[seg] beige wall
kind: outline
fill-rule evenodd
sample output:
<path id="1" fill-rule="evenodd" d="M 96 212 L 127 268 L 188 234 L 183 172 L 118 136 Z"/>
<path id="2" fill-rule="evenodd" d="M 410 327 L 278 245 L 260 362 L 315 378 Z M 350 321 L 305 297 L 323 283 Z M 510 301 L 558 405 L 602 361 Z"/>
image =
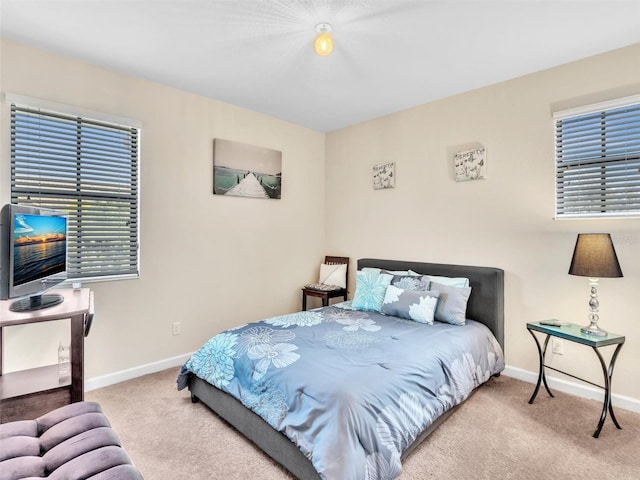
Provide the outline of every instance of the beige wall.
<path id="1" fill-rule="evenodd" d="M 270 315 L 287 313 L 300 308 L 300 286 L 312 280 L 324 253 L 324 134 L 254 112 L 106 70 L 7 41 L 1 41 L 0 90 L 138 120 L 142 123 L 141 146 L 141 279 L 90 284 L 96 299 L 96 320 L 86 343 L 86 378 L 101 376 L 195 351 L 209 336 L 225 327 Z M 212 151 L 214 138 L 229 139 L 282 151 L 283 185 L 282 200 L 266 200 L 212 195 Z M 54 358 L 59 340 L 66 334 L 64 328 L 40 326 L 7 328 L 5 358 L 7 370 L 17 369 Z M 8 111 L 2 107 L 1 201 L 8 202 Z M 182 335 L 172 336 L 172 324 L 175 320 L 182 323 Z"/>
<path id="2" fill-rule="evenodd" d="M 537 372 L 536 347 L 525 327 L 526 322 L 555 317 L 586 325 L 589 294 L 588 279 L 567 274 L 577 232 L 611 232 L 624 275 L 622 279 L 601 279 L 599 293 L 602 328 L 626 335 L 626 342 L 618 359 L 613 386 L 616 393 L 640 400 L 640 319 L 638 315 L 640 284 L 640 219 L 554 221 L 554 177 L 552 109 L 640 93 L 640 44 L 624 49 L 434 102 L 328 134 L 326 145 L 326 251 L 345 250 L 352 258 L 372 257 L 493 266 L 505 269 L 506 357 L 509 366 Z M 453 173 L 453 153 L 479 144 L 485 145 L 487 156 L 487 180 L 456 183 Z M 602 374 L 596 357 L 590 349 L 565 343 L 565 355 L 552 358 L 551 363 L 602 384 Z M 396 161 L 396 189 L 372 190 L 372 165 Z"/>
<path id="3" fill-rule="evenodd" d="M 325 135 L 250 111 L 115 73 L 3 40 L 0 46 L 0 90 L 136 119 L 142 123 L 141 199 L 142 277 L 137 280 L 91 284 L 96 296 L 96 323 L 86 343 L 87 379 L 189 353 L 213 333 L 236 323 L 299 309 L 299 286 L 313 279 L 324 252 L 359 257 L 374 257 L 497 266 L 506 270 L 506 356 L 510 368 L 536 371 L 535 348 L 524 324 L 551 316 L 586 324 L 588 280 L 566 274 L 577 232 L 611 231 L 625 278 L 600 280 L 601 326 L 628 337 L 618 361 L 614 383 L 615 393 L 640 400 L 640 322 L 636 313 L 640 283 L 640 220 L 553 221 L 554 170 L 551 111 L 640 92 L 640 44 L 635 46 L 435 102 L 335 132 Z M 212 196 L 212 141 L 216 136 L 283 151 L 283 200 L 277 201 Z M 57 327 L 13 327 L 5 339 L 7 367 L 16 368 L 53 356 L 64 329 Z M 456 184 L 453 175 L 453 153 L 481 144 L 487 149 L 488 179 Z M 565 343 L 565 356 L 552 358 L 551 363 L 601 383 L 598 361 L 590 350 Z M 396 161 L 396 189 L 372 190 L 372 165 Z M 8 133 L 6 107 L 0 119 L 2 138 L 0 181 L 2 203 L 7 202 Z M 171 323 L 181 321 L 183 335 L 171 336 Z"/>

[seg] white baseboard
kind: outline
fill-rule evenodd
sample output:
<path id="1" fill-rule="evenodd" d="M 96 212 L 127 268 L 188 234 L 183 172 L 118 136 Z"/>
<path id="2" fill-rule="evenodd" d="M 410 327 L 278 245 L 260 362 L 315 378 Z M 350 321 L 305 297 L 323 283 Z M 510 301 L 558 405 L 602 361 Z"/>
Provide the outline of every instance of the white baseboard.
<path id="1" fill-rule="evenodd" d="M 577 396 L 602 402 L 604 394 L 603 390 L 587 385 L 583 385 L 570 381 L 553 377 L 547 376 L 547 382 L 550 388 Z M 538 373 L 536 373 L 519 368 L 513 367 L 507 365 L 505 369 L 502 373 L 507 376 L 528 382 L 533 384 L 537 384 Z M 615 394 L 612 394 L 612 402 L 615 408 L 621 408 L 635 412 L 640 414 L 640 400 L 634 398 Z M 545 389 L 542 385 L 540 389 Z M 539 394 L 544 393 L 540 390 Z"/>
<path id="2" fill-rule="evenodd" d="M 158 372 L 167 369 L 180 366 L 186 362 L 193 353 L 189 353 L 166 359 L 142 365 L 124 370 L 101 376 L 87 379 L 84 385 L 84 390 L 89 391 L 104 387 L 149 374 Z"/>
<path id="3" fill-rule="evenodd" d="M 89 391 L 104 387 L 170 368 L 179 367 L 189 359 L 192 353 L 181 355 L 102 376 L 85 380 L 85 391 Z M 547 377 L 549 387 L 577 396 L 602 402 L 603 398 L 603 391 L 594 387 L 552 377 Z M 501 374 L 534 384 L 537 383 L 538 374 L 527 370 L 507 365 Z M 630 397 L 612 394 L 612 402 L 616 408 L 621 408 L 635 412 L 640 414 L 640 400 Z"/>

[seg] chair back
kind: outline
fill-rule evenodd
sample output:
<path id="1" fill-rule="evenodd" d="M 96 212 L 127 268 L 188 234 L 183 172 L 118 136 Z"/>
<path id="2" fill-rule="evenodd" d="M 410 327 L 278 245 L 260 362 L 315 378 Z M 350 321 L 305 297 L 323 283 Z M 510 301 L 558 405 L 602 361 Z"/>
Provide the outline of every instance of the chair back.
<path id="1" fill-rule="evenodd" d="M 325 259 L 324 263 L 330 265 L 336 265 L 345 264 L 347 265 L 346 270 L 346 281 L 348 284 L 349 272 L 349 257 L 331 256 L 325 256 Z"/>

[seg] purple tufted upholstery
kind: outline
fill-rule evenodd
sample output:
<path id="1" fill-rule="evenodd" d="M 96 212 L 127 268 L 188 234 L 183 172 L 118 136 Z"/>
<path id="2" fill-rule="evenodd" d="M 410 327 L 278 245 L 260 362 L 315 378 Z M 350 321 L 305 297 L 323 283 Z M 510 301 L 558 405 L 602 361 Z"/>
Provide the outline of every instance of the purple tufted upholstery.
<path id="1" fill-rule="evenodd" d="M 0 480 L 34 479 L 46 477 L 50 479 L 71 480 L 139 480 L 143 478 L 121 446 L 119 439 L 110 426 L 99 405 L 94 402 L 78 402 L 57 409 L 35 420 L 18 421 L 0 425 Z"/>

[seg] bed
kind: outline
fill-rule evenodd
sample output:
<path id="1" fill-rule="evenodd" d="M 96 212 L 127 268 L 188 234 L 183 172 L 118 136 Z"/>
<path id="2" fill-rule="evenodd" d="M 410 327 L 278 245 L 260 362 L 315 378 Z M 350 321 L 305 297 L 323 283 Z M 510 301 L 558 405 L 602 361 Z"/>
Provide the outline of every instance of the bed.
<path id="1" fill-rule="evenodd" d="M 446 292 L 440 278 L 467 278 L 469 287 L 464 326 L 435 321 L 433 325 L 354 307 L 356 300 L 317 309 L 263 320 L 231 329 L 214 336 L 182 367 L 178 380 L 178 389 L 189 387 L 193 402 L 200 400 L 298 478 L 305 480 L 394 479 L 400 474 L 402 460 L 462 404 L 472 391 L 504 368 L 504 271 L 497 268 L 376 259 L 359 259 L 356 266 L 362 272 L 380 269 L 386 279 L 386 272 L 395 272 L 401 281 L 400 272 L 438 276 L 431 284 Z M 249 364 L 240 364 L 239 357 L 250 359 Z M 448 344 L 457 345 L 451 349 L 443 347 Z"/>

